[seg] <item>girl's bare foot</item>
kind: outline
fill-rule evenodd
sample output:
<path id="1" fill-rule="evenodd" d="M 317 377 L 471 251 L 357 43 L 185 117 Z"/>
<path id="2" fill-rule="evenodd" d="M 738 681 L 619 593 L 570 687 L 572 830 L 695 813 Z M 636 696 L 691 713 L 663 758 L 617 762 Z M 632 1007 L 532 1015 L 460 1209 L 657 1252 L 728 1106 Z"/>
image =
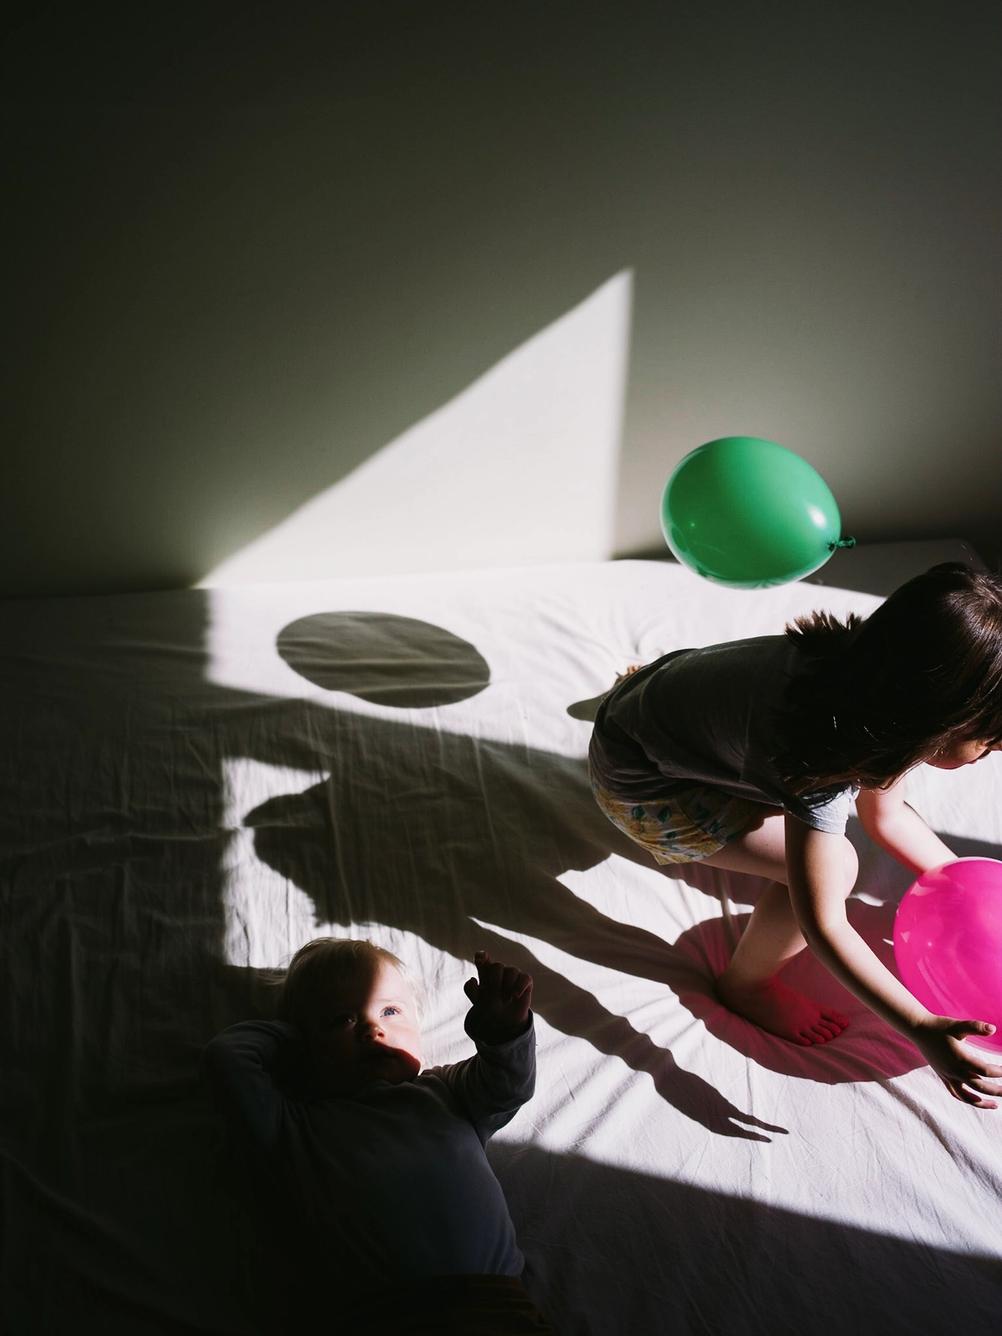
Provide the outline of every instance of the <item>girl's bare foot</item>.
<path id="1" fill-rule="evenodd" d="M 804 1046 L 824 1043 L 836 1037 L 849 1025 L 849 1018 L 834 1009 L 825 1007 L 774 978 L 763 983 L 751 985 L 736 984 L 728 979 L 726 972 L 716 980 L 716 993 L 725 1006 L 764 1029 L 786 1040 Z"/>

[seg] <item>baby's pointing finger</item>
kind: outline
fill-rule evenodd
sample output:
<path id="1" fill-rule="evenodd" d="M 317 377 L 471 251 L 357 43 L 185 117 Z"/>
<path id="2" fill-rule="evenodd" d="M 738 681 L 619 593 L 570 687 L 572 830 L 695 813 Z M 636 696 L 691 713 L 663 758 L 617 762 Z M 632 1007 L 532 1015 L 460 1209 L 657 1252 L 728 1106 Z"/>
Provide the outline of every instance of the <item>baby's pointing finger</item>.
<path id="1" fill-rule="evenodd" d="M 481 983 L 491 987 L 496 987 L 502 976 L 503 966 L 497 962 L 493 961 L 486 951 L 476 952 L 475 963 Z"/>

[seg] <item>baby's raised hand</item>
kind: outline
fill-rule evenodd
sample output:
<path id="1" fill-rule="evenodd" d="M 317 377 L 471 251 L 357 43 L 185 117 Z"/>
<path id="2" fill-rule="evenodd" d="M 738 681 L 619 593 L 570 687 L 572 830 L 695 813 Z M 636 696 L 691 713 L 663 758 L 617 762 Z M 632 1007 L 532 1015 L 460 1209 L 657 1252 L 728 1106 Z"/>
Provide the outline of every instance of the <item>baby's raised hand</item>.
<path id="1" fill-rule="evenodd" d="M 524 1033 L 528 1026 L 533 984 L 531 976 L 514 968 L 491 960 L 486 951 L 480 951 L 473 957 L 479 978 L 470 978 L 463 988 L 473 1007 L 468 1019 L 471 1034 L 487 1043 L 503 1043 Z"/>

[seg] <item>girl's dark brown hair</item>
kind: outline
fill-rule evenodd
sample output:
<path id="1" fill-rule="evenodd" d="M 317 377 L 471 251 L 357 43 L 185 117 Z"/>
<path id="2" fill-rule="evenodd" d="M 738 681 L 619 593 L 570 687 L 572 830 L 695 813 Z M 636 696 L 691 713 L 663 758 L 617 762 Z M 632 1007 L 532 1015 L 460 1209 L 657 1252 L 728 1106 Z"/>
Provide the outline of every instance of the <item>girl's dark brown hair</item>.
<path id="1" fill-rule="evenodd" d="M 825 611 L 798 618 L 786 631 L 801 650 L 803 667 L 788 689 L 786 705 L 777 720 L 778 748 L 775 760 L 784 779 L 797 793 L 806 794 L 849 783 L 880 788 L 951 743 L 974 740 L 988 743 L 1002 739 L 1002 580 L 958 562 L 939 564 L 899 588 L 865 620 L 851 614 L 844 623 Z"/>

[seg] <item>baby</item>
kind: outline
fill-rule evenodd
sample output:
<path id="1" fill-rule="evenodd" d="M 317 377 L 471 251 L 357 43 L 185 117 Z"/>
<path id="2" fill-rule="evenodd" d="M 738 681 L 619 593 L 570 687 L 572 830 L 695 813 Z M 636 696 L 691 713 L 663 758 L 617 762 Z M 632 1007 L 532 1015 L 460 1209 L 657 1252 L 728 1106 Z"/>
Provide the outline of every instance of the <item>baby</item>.
<path id="1" fill-rule="evenodd" d="M 534 1093 L 535 1063 L 531 976 L 476 954 L 477 977 L 464 985 L 472 1006 L 464 1023 L 478 1053 L 459 1063 L 423 1070 L 417 995 L 399 958 L 368 941 L 320 938 L 296 953 L 282 982 L 277 1022 L 248 1021 L 226 1029 L 205 1048 L 204 1068 L 226 1120 L 239 1134 L 256 1180 L 266 1188 L 269 1217 L 280 1223 L 298 1259 L 294 1308 L 311 1280 L 325 1289 L 317 1308 L 346 1332 L 433 1330 L 496 1333 L 550 1331 L 518 1281 L 524 1264 L 505 1199 L 485 1154 L 485 1143 Z"/>

